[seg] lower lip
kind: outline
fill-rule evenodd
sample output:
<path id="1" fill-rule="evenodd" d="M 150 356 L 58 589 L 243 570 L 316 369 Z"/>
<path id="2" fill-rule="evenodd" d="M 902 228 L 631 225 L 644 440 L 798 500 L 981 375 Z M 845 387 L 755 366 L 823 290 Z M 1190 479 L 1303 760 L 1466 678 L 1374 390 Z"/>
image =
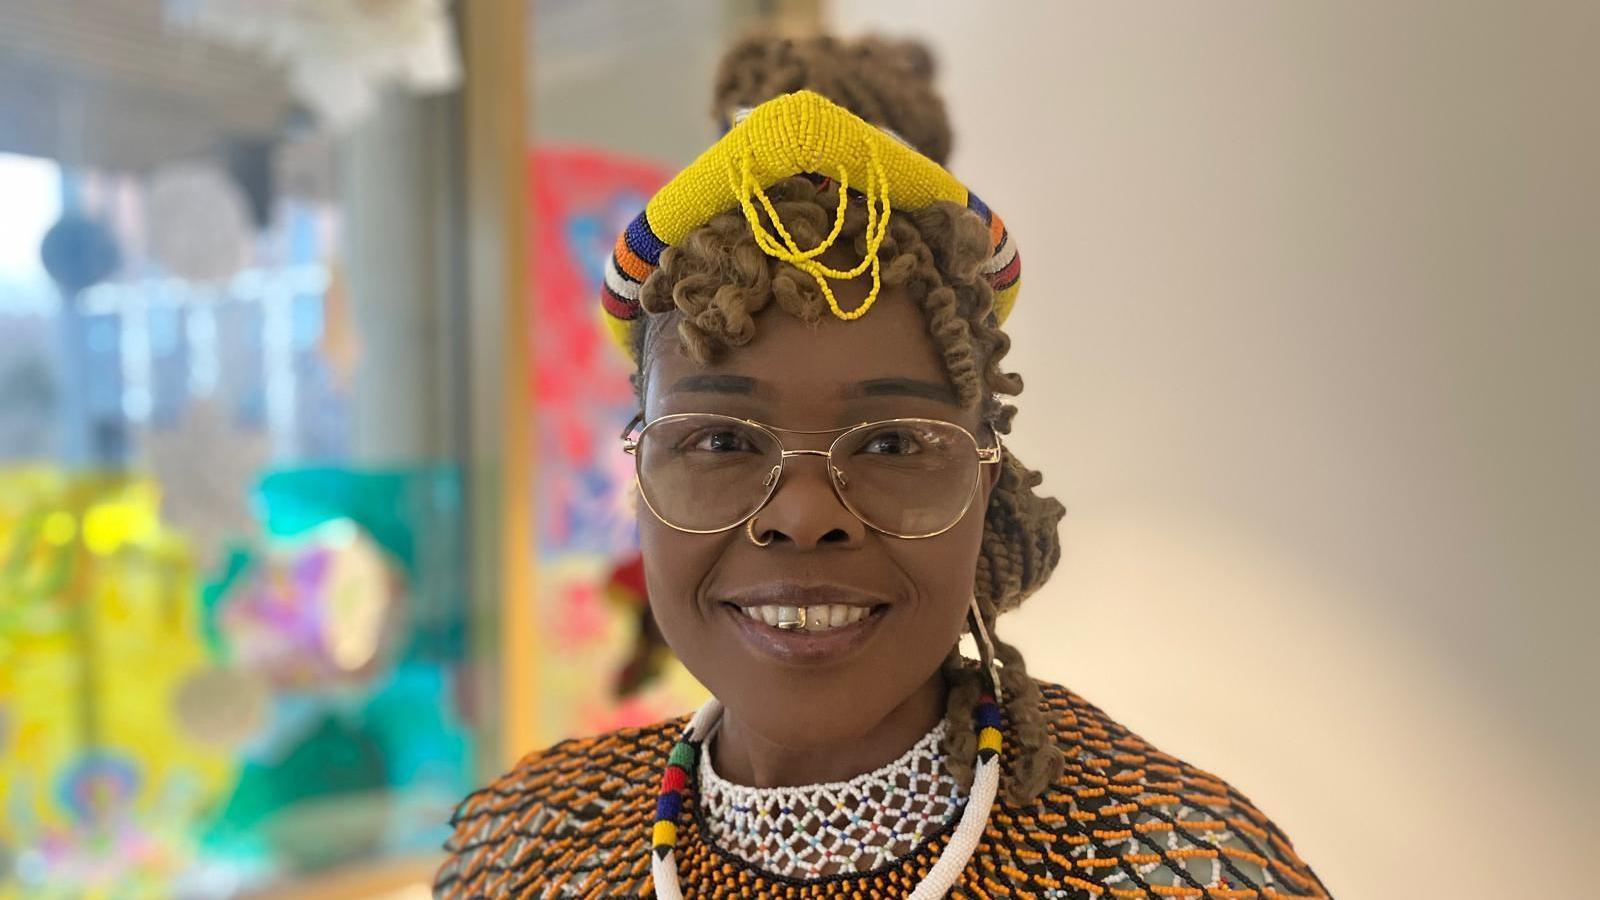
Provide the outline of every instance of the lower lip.
<path id="1" fill-rule="evenodd" d="M 868 641 L 886 615 L 889 607 L 877 607 L 864 618 L 848 625 L 819 631 L 789 630 L 780 629 L 750 616 L 737 607 L 724 604 L 723 609 L 733 620 L 745 642 L 757 652 L 785 664 L 814 666 L 835 663 L 850 655 Z"/>

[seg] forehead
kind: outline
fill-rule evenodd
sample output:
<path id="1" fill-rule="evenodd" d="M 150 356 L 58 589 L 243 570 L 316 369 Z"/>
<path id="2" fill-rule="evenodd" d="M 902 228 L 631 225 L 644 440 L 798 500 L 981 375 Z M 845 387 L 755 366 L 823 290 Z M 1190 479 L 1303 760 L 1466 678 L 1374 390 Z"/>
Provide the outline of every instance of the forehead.
<path id="1" fill-rule="evenodd" d="M 674 412 L 711 411 L 754 417 L 783 418 L 772 423 L 800 428 L 812 423 L 841 424 L 869 416 L 920 415 L 953 419 L 963 414 L 921 311 L 900 290 L 884 290 L 870 310 L 858 319 L 844 322 L 826 311 L 816 325 L 806 323 L 771 303 L 756 318 L 756 335 L 749 344 L 724 350 L 713 364 L 701 365 L 682 352 L 671 328 L 662 336 L 647 373 L 646 412 L 650 418 Z M 842 308 L 852 309 L 866 291 L 853 284 L 837 292 Z"/>

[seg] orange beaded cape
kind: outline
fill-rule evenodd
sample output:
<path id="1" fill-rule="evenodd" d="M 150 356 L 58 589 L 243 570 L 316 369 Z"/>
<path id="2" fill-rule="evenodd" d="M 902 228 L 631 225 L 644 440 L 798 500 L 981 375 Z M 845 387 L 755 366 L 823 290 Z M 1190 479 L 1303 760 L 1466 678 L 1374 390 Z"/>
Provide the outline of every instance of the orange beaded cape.
<path id="1" fill-rule="evenodd" d="M 1159 751 L 1067 688 L 1040 681 L 1043 705 L 1068 762 L 1061 777 L 1039 800 L 1022 807 L 997 798 L 986 833 L 950 897 L 1159 898 L 1328 898 L 1328 892 L 1281 831 L 1240 792 L 1213 775 Z M 434 890 L 437 898 L 653 897 L 648 832 L 667 755 L 688 720 L 684 718 L 567 741 L 528 756 L 490 785 L 470 795 L 458 808 Z M 954 825 L 931 836 L 911 856 L 872 872 L 805 882 L 760 872 L 706 841 L 692 791 L 687 793 L 678 842 L 679 871 L 685 897 L 890 898 L 906 896 L 938 857 Z M 1003 757 L 1002 786 L 1010 761 Z"/>

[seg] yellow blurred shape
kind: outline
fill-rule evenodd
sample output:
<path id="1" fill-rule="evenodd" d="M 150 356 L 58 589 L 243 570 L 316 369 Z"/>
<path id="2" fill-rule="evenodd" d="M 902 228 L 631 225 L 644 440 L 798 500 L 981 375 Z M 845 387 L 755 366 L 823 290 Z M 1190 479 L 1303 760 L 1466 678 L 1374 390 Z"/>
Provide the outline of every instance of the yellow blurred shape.
<path id="1" fill-rule="evenodd" d="M 64 511 L 58 510 L 47 515 L 41 527 L 41 536 L 46 543 L 58 547 L 67 545 L 73 540 L 77 532 L 76 524 L 72 515 Z"/>
<path id="2" fill-rule="evenodd" d="M 383 559 L 369 542 L 356 541 L 353 534 L 336 556 L 331 576 L 329 616 L 325 626 L 324 641 L 335 664 L 345 671 L 357 671 L 372 661 L 380 646 L 387 617 L 392 604 L 391 579 Z"/>
<path id="3" fill-rule="evenodd" d="M 129 489 L 123 497 L 95 505 L 85 514 L 83 532 L 85 545 L 90 552 L 100 556 L 109 556 L 125 544 L 145 543 L 158 533 L 159 525 L 156 519 L 156 505 L 150 490 Z"/>

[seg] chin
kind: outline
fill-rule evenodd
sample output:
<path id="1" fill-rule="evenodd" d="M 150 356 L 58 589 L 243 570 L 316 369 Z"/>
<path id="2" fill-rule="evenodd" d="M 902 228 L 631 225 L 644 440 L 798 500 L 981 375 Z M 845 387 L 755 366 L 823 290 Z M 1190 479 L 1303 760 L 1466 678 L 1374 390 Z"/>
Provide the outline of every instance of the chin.
<path id="1" fill-rule="evenodd" d="M 753 679 L 729 692 L 730 696 L 717 695 L 729 712 L 768 741 L 794 749 L 821 748 L 856 739 L 869 732 L 888 715 L 893 704 L 868 696 L 848 686 L 823 689 L 804 690 L 797 681 L 780 688 L 767 688 L 767 681 Z"/>

